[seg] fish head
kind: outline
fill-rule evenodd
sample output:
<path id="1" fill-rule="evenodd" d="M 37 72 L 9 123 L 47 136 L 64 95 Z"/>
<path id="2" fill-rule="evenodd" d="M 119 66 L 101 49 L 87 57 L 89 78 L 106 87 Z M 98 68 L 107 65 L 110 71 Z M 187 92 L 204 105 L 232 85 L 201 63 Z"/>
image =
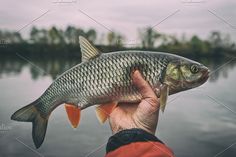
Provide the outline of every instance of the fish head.
<path id="1" fill-rule="evenodd" d="M 172 60 L 168 63 L 164 80 L 164 83 L 168 84 L 170 88 L 170 94 L 172 94 L 189 89 L 197 87 L 201 85 L 206 82 L 209 77 L 209 69 L 205 66 L 197 62 L 184 58 L 180 57 L 182 58 Z"/>

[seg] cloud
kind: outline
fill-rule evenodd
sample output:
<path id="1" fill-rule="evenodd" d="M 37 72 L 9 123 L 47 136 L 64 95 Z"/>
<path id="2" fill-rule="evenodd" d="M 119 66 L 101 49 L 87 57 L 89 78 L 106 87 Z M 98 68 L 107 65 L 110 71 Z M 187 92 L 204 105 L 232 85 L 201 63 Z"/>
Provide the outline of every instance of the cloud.
<path id="1" fill-rule="evenodd" d="M 23 2 L 5 1 L 1 3 L 1 10 L 0 18 L 3 19 L 0 23 L 1 24 L 0 28 L 3 29 L 17 30 L 30 22 L 30 25 L 23 30 L 22 33 L 27 33 L 33 24 L 40 27 L 49 27 L 53 25 L 64 28 L 68 25 L 80 26 L 86 29 L 92 27 L 96 29 L 100 32 L 107 32 L 108 30 L 97 23 L 100 23 L 112 30 L 116 30 L 126 36 L 129 41 L 137 37 L 137 29 L 149 26 L 153 26 L 163 20 L 155 29 L 161 32 L 172 34 L 180 34 L 184 33 L 191 34 L 196 34 L 205 37 L 211 30 L 217 30 L 231 34 L 235 39 L 235 29 L 233 29 L 225 22 L 222 19 L 235 26 L 236 25 L 235 14 L 236 14 L 235 9 L 236 2 L 234 0 L 222 1 L 218 0 L 214 1 L 207 1 L 193 0 L 193 2 L 203 2 L 190 4 L 185 2 L 191 2 L 188 0 L 169 0 L 163 1 L 151 0 L 147 1 L 141 0 L 132 1 L 104 0 L 100 1 L 94 0 L 87 1 L 83 0 L 73 1 L 68 0 L 40 1 L 34 1 L 26 0 Z M 51 11 L 37 20 L 31 23 L 31 21 L 50 9 Z M 166 18 L 178 9 L 181 11 L 169 18 Z M 220 17 L 217 17 L 209 12 L 208 9 L 213 11 Z M 57 2 L 71 2 L 73 3 L 52 3 Z M 80 8 L 86 15 L 78 11 Z M 88 14 L 91 18 L 87 17 Z"/>

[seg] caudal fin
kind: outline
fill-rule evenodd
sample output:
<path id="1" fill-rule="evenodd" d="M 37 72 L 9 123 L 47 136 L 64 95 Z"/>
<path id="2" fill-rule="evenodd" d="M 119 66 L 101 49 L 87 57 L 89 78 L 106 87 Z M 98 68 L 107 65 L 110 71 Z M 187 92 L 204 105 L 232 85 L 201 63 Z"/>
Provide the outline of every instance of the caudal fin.
<path id="1" fill-rule="evenodd" d="M 48 119 L 41 116 L 40 114 L 34 105 L 34 104 L 39 103 L 36 101 L 20 109 L 14 113 L 11 117 L 12 120 L 27 122 L 32 122 L 33 127 L 32 131 L 32 135 L 34 143 L 37 149 L 38 148 L 39 148 L 43 142 L 45 137 L 47 126 Z"/>

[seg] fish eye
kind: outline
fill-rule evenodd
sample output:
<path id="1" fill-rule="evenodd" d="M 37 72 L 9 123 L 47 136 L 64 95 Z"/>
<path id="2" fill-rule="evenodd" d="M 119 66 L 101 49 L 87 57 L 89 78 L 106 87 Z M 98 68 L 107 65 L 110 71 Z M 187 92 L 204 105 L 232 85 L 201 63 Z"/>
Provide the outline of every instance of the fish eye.
<path id="1" fill-rule="evenodd" d="M 197 65 L 193 64 L 192 66 L 191 64 L 190 71 L 194 74 L 195 74 L 199 72 L 199 69 Z"/>

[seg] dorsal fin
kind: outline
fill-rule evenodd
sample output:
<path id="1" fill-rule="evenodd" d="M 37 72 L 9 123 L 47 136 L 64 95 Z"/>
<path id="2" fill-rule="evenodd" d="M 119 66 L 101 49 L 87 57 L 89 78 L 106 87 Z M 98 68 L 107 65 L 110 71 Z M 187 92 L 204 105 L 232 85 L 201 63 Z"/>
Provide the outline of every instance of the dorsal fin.
<path id="1" fill-rule="evenodd" d="M 82 62 L 84 62 L 97 57 L 102 53 L 92 45 L 88 40 L 81 36 L 79 36 L 79 40 L 82 56 Z"/>

